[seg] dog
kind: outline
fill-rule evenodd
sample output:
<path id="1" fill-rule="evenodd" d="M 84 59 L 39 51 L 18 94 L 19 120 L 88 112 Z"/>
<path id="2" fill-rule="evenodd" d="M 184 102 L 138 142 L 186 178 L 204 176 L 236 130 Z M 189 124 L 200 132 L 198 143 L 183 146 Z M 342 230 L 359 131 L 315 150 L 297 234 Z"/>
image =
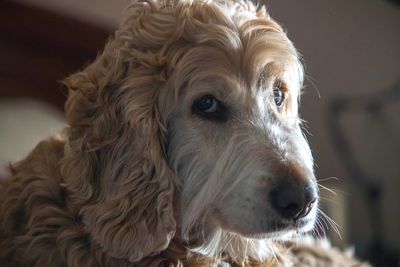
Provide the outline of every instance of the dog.
<path id="1" fill-rule="evenodd" d="M 128 8 L 126 17 L 96 60 L 81 71 L 68 77 L 64 83 L 69 90 L 65 111 L 68 127 L 61 132 L 43 141 L 23 160 L 10 167 L 11 176 L 0 184 L 0 266 L 63 266 L 74 267 L 111 266 L 311 266 L 309 262 L 352 260 L 343 253 L 327 248 L 317 253 L 295 243 L 287 247 L 294 237 L 312 230 L 316 220 L 319 200 L 317 182 L 314 175 L 312 154 L 301 129 L 298 106 L 303 80 L 303 68 L 297 51 L 282 29 L 268 14 L 264 6 L 243 0 L 135 0 Z"/>

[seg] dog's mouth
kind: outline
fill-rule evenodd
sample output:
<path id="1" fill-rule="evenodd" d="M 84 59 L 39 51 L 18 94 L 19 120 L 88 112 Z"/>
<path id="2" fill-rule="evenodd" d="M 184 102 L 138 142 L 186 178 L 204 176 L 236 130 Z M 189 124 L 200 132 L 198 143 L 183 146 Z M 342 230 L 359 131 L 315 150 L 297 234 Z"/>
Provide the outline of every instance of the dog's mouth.
<path id="1" fill-rule="evenodd" d="M 214 212 L 214 215 L 217 220 L 220 227 L 226 230 L 235 234 L 238 234 L 246 238 L 259 239 L 268 239 L 283 240 L 297 234 L 304 234 L 311 231 L 314 227 L 316 219 L 315 211 L 310 211 L 308 215 L 302 218 L 295 220 L 290 220 L 282 218 L 276 217 L 270 220 L 257 219 L 253 219 L 253 225 L 249 225 L 249 224 L 245 222 L 245 218 L 241 221 L 235 222 L 228 219 L 219 212 Z"/>
<path id="2" fill-rule="evenodd" d="M 271 222 L 268 230 L 258 233 L 248 233 L 244 232 L 240 233 L 242 235 L 247 238 L 262 239 L 267 239 L 284 240 L 294 235 L 300 234 L 304 234 L 313 230 L 314 224 L 315 219 L 309 218 L 305 218 L 295 221 L 281 221 Z"/>
<path id="3" fill-rule="evenodd" d="M 304 233 L 309 231 L 313 229 L 315 219 L 311 218 L 304 218 L 294 221 L 282 221 L 278 223 L 277 224 L 277 228 L 276 226 L 277 231 L 295 231 L 300 233 Z"/>

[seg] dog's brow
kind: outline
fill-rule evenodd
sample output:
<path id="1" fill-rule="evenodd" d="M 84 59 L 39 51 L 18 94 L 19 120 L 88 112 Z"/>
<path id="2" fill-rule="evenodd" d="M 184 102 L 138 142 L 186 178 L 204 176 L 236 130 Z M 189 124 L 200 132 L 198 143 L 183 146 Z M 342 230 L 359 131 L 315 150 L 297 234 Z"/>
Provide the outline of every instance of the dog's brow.
<path id="1" fill-rule="evenodd" d="M 266 65 L 258 72 L 260 73 L 254 77 L 258 77 L 255 88 L 256 90 L 260 90 L 265 89 L 270 80 L 275 80 L 279 78 L 281 70 L 281 68 L 278 68 L 274 63 L 270 63 Z"/>

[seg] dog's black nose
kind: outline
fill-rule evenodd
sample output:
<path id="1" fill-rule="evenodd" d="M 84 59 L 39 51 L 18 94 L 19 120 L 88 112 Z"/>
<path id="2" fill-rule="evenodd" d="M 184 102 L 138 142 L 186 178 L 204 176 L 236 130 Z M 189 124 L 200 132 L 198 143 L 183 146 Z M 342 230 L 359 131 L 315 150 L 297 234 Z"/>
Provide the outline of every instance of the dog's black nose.
<path id="1" fill-rule="evenodd" d="M 295 220 L 302 218 L 308 215 L 312 209 L 313 205 L 316 201 L 317 196 L 312 184 L 296 183 L 296 181 L 285 181 L 280 183 L 271 190 L 270 195 L 270 199 L 273 207 L 279 215 L 286 219 Z"/>

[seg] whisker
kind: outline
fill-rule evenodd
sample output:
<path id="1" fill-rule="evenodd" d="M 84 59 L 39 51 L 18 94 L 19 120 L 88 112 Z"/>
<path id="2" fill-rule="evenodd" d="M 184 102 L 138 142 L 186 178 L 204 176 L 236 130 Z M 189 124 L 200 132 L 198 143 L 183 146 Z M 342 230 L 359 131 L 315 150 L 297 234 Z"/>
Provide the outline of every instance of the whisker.
<path id="1" fill-rule="evenodd" d="M 325 225 L 324 227 L 323 220 L 323 218 L 319 218 L 320 226 L 321 226 L 320 231 L 321 229 L 320 237 L 326 237 L 327 233 L 327 229 Z"/>
<path id="2" fill-rule="evenodd" d="M 321 238 L 321 234 L 317 228 L 315 229 L 313 229 L 312 232 L 311 231 L 313 237 L 317 239 L 320 239 Z"/>
<path id="3" fill-rule="evenodd" d="M 344 191 L 339 189 L 335 189 L 335 192 L 338 193 L 349 196 L 352 196 L 352 193 Z"/>
<path id="4" fill-rule="evenodd" d="M 321 95 L 317 87 L 315 81 L 314 83 L 314 79 L 311 76 L 307 75 L 305 76 L 306 80 L 308 80 L 313 88 L 314 88 L 317 93 L 319 99 L 321 99 Z"/>
<path id="5" fill-rule="evenodd" d="M 334 200 L 329 198 L 320 196 L 319 198 L 323 201 L 325 201 L 335 204 L 337 204 L 337 201 Z"/>
<path id="6" fill-rule="evenodd" d="M 319 209 L 318 208 L 318 213 L 322 215 L 323 216 L 319 216 L 320 221 L 320 225 L 321 225 L 323 230 L 326 231 L 329 229 L 328 223 L 324 220 L 327 220 L 324 218 L 322 213 L 320 212 L 323 212 Z"/>
<path id="7" fill-rule="evenodd" d="M 316 222 L 318 227 L 319 228 L 315 229 L 319 239 L 320 238 L 323 236 L 321 235 L 326 236 L 326 229 L 323 223 L 321 218 L 319 217 L 318 217 Z"/>
<path id="8" fill-rule="evenodd" d="M 322 178 L 324 179 L 318 179 L 317 182 L 329 181 L 332 180 L 338 181 L 341 180 L 337 177 L 331 176 L 333 177 Z"/>
<path id="9" fill-rule="evenodd" d="M 332 225 L 334 225 L 338 228 L 343 228 L 338 224 L 331 218 L 326 214 L 325 213 L 321 211 L 323 216 L 328 220 L 328 222 L 332 223 Z"/>
<path id="10" fill-rule="evenodd" d="M 327 191 L 335 195 L 336 197 L 337 193 L 335 191 L 327 187 L 320 184 L 318 184 L 318 186 Z"/>
<path id="11" fill-rule="evenodd" d="M 320 236 L 320 234 L 319 229 L 321 228 L 320 223 L 318 217 L 315 224 L 316 224 L 316 228 L 315 226 L 312 230 L 312 235 L 317 237 L 318 239 Z"/>
<path id="12" fill-rule="evenodd" d="M 320 214 L 324 217 L 326 221 L 338 235 L 341 240 L 342 238 L 342 237 L 340 233 L 339 228 L 343 228 L 338 224 L 326 214 L 322 211 L 320 209 Z"/>
<path id="13" fill-rule="evenodd" d="M 301 121 L 300 126 L 301 128 L 307 135 L 312 136 L 314 135 L 309 131 L 309 127 L 308 122 L 302 119 L 300 119 L 300 123 Z"/>

